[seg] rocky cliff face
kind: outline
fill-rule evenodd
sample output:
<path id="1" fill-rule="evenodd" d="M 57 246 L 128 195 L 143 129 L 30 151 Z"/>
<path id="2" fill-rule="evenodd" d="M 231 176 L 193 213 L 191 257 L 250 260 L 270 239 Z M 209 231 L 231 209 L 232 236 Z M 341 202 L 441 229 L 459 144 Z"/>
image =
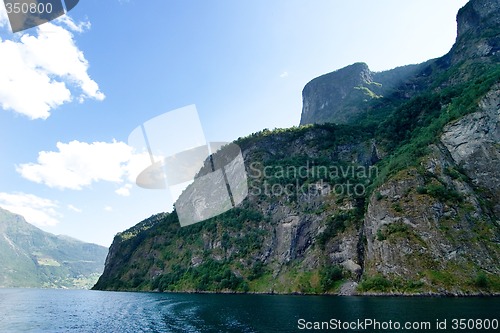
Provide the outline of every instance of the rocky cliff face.
<path id="1" fill-rule="evenodd" d="M 499 61 L 500 57 L 500 38 L 497 32 L 497 27 L 500 26 L 500 11 L 498 1 L 494 0 L 475 0 L 468 3 L 460 10 L 457 16 L 457 37 L 456 42 L 449 54 L 451 62 L 455 64 L 461 61 L 465 61 L 473 59 L 487 61 Z"/>
<path id="2" fill-rule="evenodd" d="M 480 102 L 478 111 L 468 115 L 457 121 L 449 124 L 445 127 L 442 135 L 441 140 L 449 152 L 454 162 L 462 168 L 464 172 L 472 181 L 474 185 L 484 190 L 486 195 L 493 204 L 493 211 L 498 221 L 500 221 L 500 176 L 499 172 L 500 158 L 500 85 L 495 85 Z"/>
<path id="3" fill-rule="evenodd" d="M 345 124 L 351 122 L 364 113 L 381 98 L 395 93 L 399 86 L 409 85 L 414 89 L 414 85 L 411 81 L 416 73 L 423 68 L 425 64 L 405 66 L 382 72 L 372 72 L 366 63 L 357 63 L 324 75 L 314 79 L 305 86 L 302 93 L 303 99 L 303 106 L 300 125 L 328 123 Z"/>
<path id="4" fill-rule="evenodd" d="M 155 216 L 116 237 L 111 247 L 106 263 L 106 270 L 95 288 L 104 289 L 157 288 L 161 290 L 201 290 L 200 281 L 191 281 L 192 277 L 176 277 L 169 286 L 161 279 L 167 274 L 173 274 L 170 267 L 195 268 L 205 273 L 205 268 L 217 262 L 234 273 L 233 279 L 244 277 L 247 287 L 254 291 L 267 292 L 322 292 L 321 277 L 324 267 L 339 266 L 354 277 L 362 275 L 358 248 L 361 219 L 355 212 L 362 209 L 363 199 L 340 194 L 340 186 L 357 177 L 367 184 L 374 178 L 367 174 L 354 174 L 369 169 L 379 158 L 376 144 L 362 135 L 348 143 L 339 144 L 335 139 L 337 130 L 334 126 L 327 126 L 285 131 L 278 134 L 265 131 L 239 141 L 249 176 L 249 196 L 240 207 L 205 222 L 183 228 L 178 228 L 178 222 L 173 214 Z M 332 212 L 340 213 L 341 218 L 336 220 Z M 243 291 L 243 285 L 238 284 L 234 289 Z M 338 194 L 330 187 L 337 183 Z M 139 270 L 141 277 L 135 279 Z M 176 253 L 174 258 L 168 253 Z"/>
<path id="5" fill-rule="evenodd" d="M 401 171 L 383 185 L 371 196 L 365 217 L 364 230 L 367 241 L 364 266 L 367 274 L 375 275 L 379 274 L 385 277 L 410 279 L 433 285 L 432 291 L 459 294 L 468 288 L 478 272 L 485 271 L 493 275 L 500 274 L 500 234 L 498 216 L 498 204 L 500 197 L 498 190 L 499 116 L 500 110 L 498 85 L 495 85 L 479 103 L 479 111 L 468 115 L 446 126 L 439 142 L 430 147 L 430 153 L 423 158 L 419 166 Z"/>
<path id="6" fill-rule="evenodd" d="M 457 16 L 457 42 L 468 34 L 473 35 L 476 37 L 481 37 L 493 27 L 498 27 L 500 24 L 500 17 L 498 13 L 499 9 L 499 5 L 497 0 L 474 0 L 466 4 L 459 12 Z"/>
<path id="7" fill-rule="evenodd" d="M 324 75 L 313 80 L 306 85 L 303 90 L 303 109 L 300 124 L 303 125 L 307 124 L 332 122 L 337 123 L 346 123 L 355 116 L 363 109 L 363 105 L 358 105 L 360 100 L 368 102 L 370 99 L 377 98 L 380 91 L 381 85 L 373 81 L 372 73 L 365 63 L 357 63 L 334 72 Z"/>
<path id="8" fill-rule="evenodd" d="M 95 289 L 132 290 L 197 290 L 318 293 L 329 292 L 351 293 L 356 292 L 392 293 L 486 294 L 500 292 L 500 168 L 500 67 L 496 46 L 500 37 L 499 1 L 471 0 L 459 13 L 457 42 L 448 55 L 422 64 L 380 73 L 372 73 L 366 64 L 359 63 L 312 80 L 303 90 L 304 105 L 301 124 L 316 124 L 287 130 L 263 131 L 237 141 L 242 150 L 249 179 L 249 196 L 236 208 L 207 221 L 183 228 L 179 227 L 176 213 L 155 216 L 118 235 L 109 252 L 105 270 Z"/>

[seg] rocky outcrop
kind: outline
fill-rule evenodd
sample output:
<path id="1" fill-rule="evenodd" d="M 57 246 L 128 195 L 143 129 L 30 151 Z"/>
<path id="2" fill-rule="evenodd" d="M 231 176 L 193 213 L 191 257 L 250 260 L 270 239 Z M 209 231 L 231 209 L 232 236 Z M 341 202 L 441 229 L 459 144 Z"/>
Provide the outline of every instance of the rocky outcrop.
<path id="1" fill-rule="evenodd" d="M 308 83 L 304 88 L 302 93 L 303 97 L 303 106 L 300 124 L 302 125 L 316 123 L 323 123 L 327 122 L 338 123 L 346 123 L 350 120 L 362 110 L 363 106 L 358 105 L 360 100 L 367 102 L 372 99 L 377 97 L 381 86 L 373 81 L 372 74 L 368 67 L 365 63 L 357 63 L 317 78 Z"/>
<path id="2" fill-rule="evenodd" d="M 366 63 L 356 63 L 330 73 L 326 74 L 312 80 L 305 86 L 302 93 L 303 103 L 300 125 L 330 123 L 343 124 L 353 122 L 370 108 L 375 107 L 380 98 L 389 96 L 393 94 L 400 95 L 404 98 L 408 98 L 415 94 L 413 90 L 418 89 L 418 85 L 415 81 L 416 75 L 429 65 L 428 63 L 404 66 L 381 72 L 372 72 Z"/>
<path id="3" fill-rule="evenodd" d="M 500 245 L 499 211 L 500 193 L 499 173 L 500 151 L 500 94 L 499 85 L 495 85 L 479 103 L 479 110 L 445 126 L 440 143 L 431 147 L 433 152 L 424 159 L 421 170 L 413 169 L 403 171 L 379 188 L 371 197 L 365 217 L 364 230 L 367 241 L 364 266 L 365 272 L 372 275 L 380 274 L 387 277 L 403 277 L 428 283 L 437 270 L 455 276 L 456 290 L 466 289 L 465 281 L 472 281 L 477 272 L 484 271 L 499 275 Z M 477 234 L 482 233 L 480 242 Z M 438 288 L 435 292 L 443 291 Z"/>
<path id="4" fill-rule="evenodd" d="M 491 27 L 497 27 L 500 25 L 499 4 L 497 0 L 473 0 L 475 1 L 470 1 L 458 12 L 457 19 L 457 41 L 469 34 L 472 34 L 480 38 L 483 33 Z"/>
<path id="5" fill-rule="evenodd" d="M 489 57 L 491 59 L 482 59 L 490 61 L 499 61 L 500 57 L 500 36 L 498 30 L 500 23 L 500 6 L 498 0 L 474 0 L 467 3 L 459 12 L 457 16 L 457 37 L 456 42 L 449 54 L 453 64 L 466 60 Z"/>
<path id="6" fill-rule="evenodd" d="M 499 172 L 500 160 L 500 85 L 495 85 L 491 91 L 482 99 L 479 105 L 479 111 L 470 114 L 457 121 L 445 126 L 441 140 L 449 151 L 454 161 L 465 173 L 472 181 L 474 185 L 485 190 L 489 201 L 494 203 L 493 210 L 497 218 L 500 222 L 500 176 Z"/>
<path id="7" fill-rule="evenodd" d="M 445 272 L 454 278 L 454 282 L 450 283 L 456 290 L 467 289 L 466 283 L 473 280 L 478 271 L 484 270 L 493 274 L 500 274 L 498 262 L 500 255 L 498 244 L 500 237 L 499 229 L 480 205 L 481 199 L 463 175 L 449 171 L 457 167 L 446 148 L 442 145 L 432 146 L 432 152 L 422 164 L 423 170 L 411 169 L 400 172 L 396 177 L 380 187 L 370 200 L 365 217 L 364 230 L 367 242 L 364 266 L 365 273 L 372 276 L 379 274 L 392 279 L 397 278 L 430 284 L 434 284 L 435 292 L 444 291 L 445 285 L 440 286 L 441 281 L 432 281 L 436 272 Z M 484 230 L 484 241 L 478 242 L 478 230 Z"/>

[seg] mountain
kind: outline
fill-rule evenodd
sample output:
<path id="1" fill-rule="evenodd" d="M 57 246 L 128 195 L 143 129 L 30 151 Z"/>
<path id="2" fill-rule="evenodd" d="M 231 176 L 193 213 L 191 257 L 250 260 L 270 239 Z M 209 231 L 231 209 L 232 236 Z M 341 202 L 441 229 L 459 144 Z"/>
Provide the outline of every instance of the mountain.
<path id="1" fill-rule="evenodd" d="M 338 70 L 321 76 L 310 81 L 303 89 L 303 106 L 300 125 L 320 123 L 330 123 L 345 124 L 354 120 L 374 101 L 390 94 L 407 79 L 420 70 L 425 64 L 405 66 L 382 72 L 372 72 L 366 63 L 356 63 Z"/>
<path id="2" fill-rule="evenodd" d="M 479 63 L 488 58 L 490 62 L 498 60 L 498 52 L 500 48 L 500 40 L 498 36 L 499 17 L 498 12 L 498 1 L 471 1 L 457 14 L 457 36 L 456 43 L 448 54 L 436 60 L 431 60 L 419 65 L 409 65 L 382 72 L 371 72 L 365 63 L 357 63 L 321 76 L 310 81 L 303 89 L 303 106 L 300 125 L 319 123 L 331 123 L 344 124 L 356 120 L 360 113 L 366 112 L 378 99 L 403 93 L 405 98 L 409 98 L 425 89 L 430 81 L 426 79 L 436 66 L 446 70 L 449 66 L 472 61 Z"/>
<path id="3" fill-rule="evenodd" d="M 300 127 L 262 131 L 235 141 L 241 147 L 248 175 L 249 195 L 238 207 L 204 222 L 181 228 L 175 211 L 156 215 L 117 235 L 109 251 L 104 271 L 94 288 L 102 290 L 223 291 L 285 293 L 352 293 L 440 294 L 463 295 L 500 293 L 500 55 L 500 4 L 498 0 L 471 0 L 457 14 L 458 31 L 457 40 L 449 53 L 438 59 L 381 73 L 372 73 L 366 64 L 358 63 L 312 80 L 304 89 L 304 108 Z"/>
<path id="4" fill-rule="evenodd" d="M 26 222 L 23 217 L 0 208 L 0 287 L 32 287 L 55 288 L 90 288 L 97 280 L 103 269 L 104 262 L 107 252 L 107 248 L 98 245 L 85 243 L 66 236 L 57 236 L 43 231 Z"/>

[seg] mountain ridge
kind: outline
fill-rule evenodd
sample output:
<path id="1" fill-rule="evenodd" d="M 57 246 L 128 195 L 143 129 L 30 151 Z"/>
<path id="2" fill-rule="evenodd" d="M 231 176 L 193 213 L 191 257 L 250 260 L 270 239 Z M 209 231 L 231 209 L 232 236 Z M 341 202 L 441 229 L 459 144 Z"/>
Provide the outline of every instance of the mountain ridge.
<path id="1" fill-rule="evenodd" d="M 25 221 L 23 217 L 0 208 L 0 287 L 34 287 L 57 288 L 90 288 L 95 282 L 102 271 L 107 248 L 94 244 L 85 243 L 71 237 L 62 235 L 54 235 L 43 231 Z"/>

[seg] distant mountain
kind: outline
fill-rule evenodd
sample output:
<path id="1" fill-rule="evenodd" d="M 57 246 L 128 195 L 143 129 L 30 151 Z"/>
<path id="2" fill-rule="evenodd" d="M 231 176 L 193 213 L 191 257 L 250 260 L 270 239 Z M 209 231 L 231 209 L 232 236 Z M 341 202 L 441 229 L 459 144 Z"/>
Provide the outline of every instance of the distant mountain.
<path id="1" fill-rule="evenodd" d="M 110 249 L 104 272 L 94 288 L 108 290 L 239 291 L 282 293 L 319 293 L 442 294 L 449 295 L 500 294 L 500 0 L 471 0 L 457 13 L 458 33 L 456 42 L 448 54 L 424 63 L 380 73 L 372 73 L 366 64 L 358 63 L 312 80 L 304 89 L 304 105 L 301 123 L 308 125 L 287 129 L 265 130 L 235 141 L 241 148 L 249 180 L 249 195 L 238 207 L 204 222 L 180 228 L 176 212 L 156 215 L 117 235 Z"/>
<path id="2" fill-rule="evenodd" d="M 57 236 L 43 231 L 26 222 L 23 217 L 0 208 L 0 287 L 32 287 L 55 288 L 90 288 L 95 282 L 103 270 L 107 251 L 106 247 L 82 242 L 67 236 Z"/>

